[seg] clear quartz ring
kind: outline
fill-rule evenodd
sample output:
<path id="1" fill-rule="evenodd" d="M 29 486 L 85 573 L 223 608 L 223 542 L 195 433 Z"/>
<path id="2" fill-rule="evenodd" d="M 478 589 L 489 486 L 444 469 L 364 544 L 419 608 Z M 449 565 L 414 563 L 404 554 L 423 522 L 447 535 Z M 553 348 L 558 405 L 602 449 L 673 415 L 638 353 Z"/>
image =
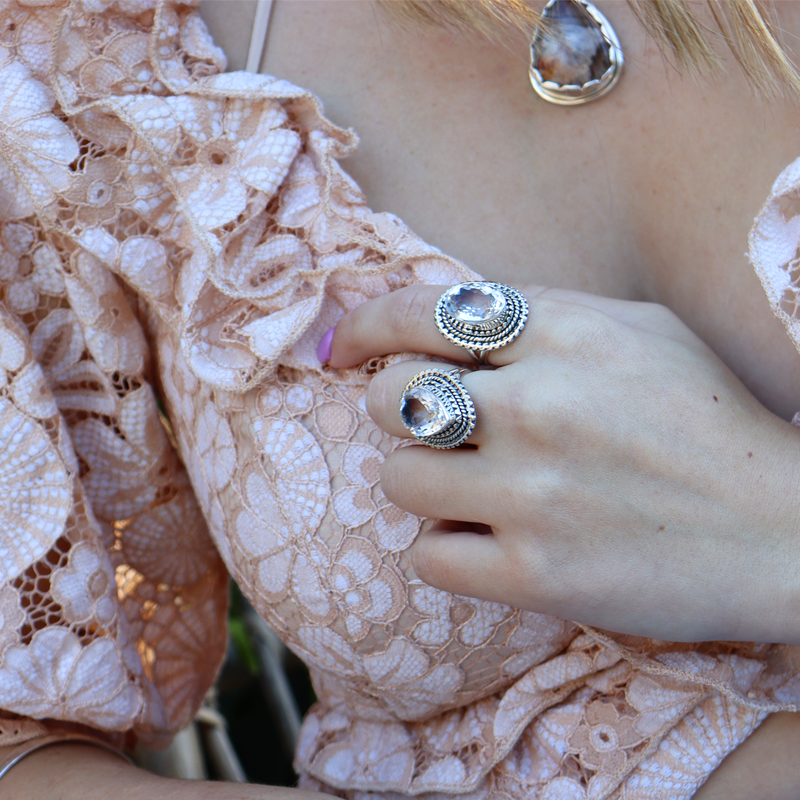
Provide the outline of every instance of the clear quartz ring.
<path id="1" fill-rule="evenodd" d="M 437 449 L 448 449 L 457 447 L 466 441 L 474 429 L 476 421 L 476 412 L 469 394 L 460 377 L 469 370 L 462 368 L 447 369 L 431 368 L 416 375 L 406 386 L 401 396 L 400 413 L 404 425 L 419 442 Z"/>
<path id="2" fill-rule="evenodd" d="M 442 335 L 453 343 L 468 350 L 478 364 L 484 364 L 487 352 L 503 347 L 516 339 L 523 330 L 528 318 L 529 308 L 526 298 L 517 290 L 504 284 L 486 281 L 472 281 L 453 286 L 440 297 L 435 310 L 435 323 Z"/>

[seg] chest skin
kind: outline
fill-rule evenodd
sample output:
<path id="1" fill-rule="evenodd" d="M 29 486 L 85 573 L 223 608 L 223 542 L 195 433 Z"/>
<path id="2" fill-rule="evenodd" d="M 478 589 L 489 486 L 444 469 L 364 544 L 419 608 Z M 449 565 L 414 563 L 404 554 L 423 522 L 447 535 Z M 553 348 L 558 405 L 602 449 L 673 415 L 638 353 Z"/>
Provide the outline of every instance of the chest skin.
<path id="1" fill-rule="evenodd" d="M 426 239 L 487 277 L 519 285 L 529 283 L 558 286 L 626 299 L 666 304 L 717 353 L 766 407 L 787 420 L 800 408 L 800 358 L 770 307 L 746 256 L 748 232 L 778 173 L 800 154 L 800 110 L 789 101 L 771 102 L 756 98 L 730 57 L 726 76 L 695 81 L 672 68 L 621 0 L 596 3 L 619 33 L 627 64 L 620 83 L 604 100 L 578 108 L 555 107 L 536 97 L 527 79 L 528 46 L 521 34 L 502 44 L 442 30 L 400 29 L 368 0 L 287 0 L 275 4 L 262 70 L 316 91 L 334 123 L 355 128 L 362 140 L 358 153 L 343 163 L 363 189 L 373 210 L 394 212 Z M 205 3 L 203 12 L 213 35 L 228 53 L 232 68 L 241 68 L 246 56 L 253 10 L 249 3 L 220 0 Z M 800 10 L 787 1 L 775 3 L 782 28 L 800 33 Z"/>

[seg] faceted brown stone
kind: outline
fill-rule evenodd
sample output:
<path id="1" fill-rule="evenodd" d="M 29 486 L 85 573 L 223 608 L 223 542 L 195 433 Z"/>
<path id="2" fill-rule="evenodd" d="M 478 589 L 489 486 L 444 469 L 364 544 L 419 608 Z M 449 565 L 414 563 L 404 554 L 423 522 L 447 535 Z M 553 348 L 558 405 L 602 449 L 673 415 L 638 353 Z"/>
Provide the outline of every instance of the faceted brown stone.
<path id="1" fill-rule="evenodd" d="M 540 73 L 543 81 L 551 81 L 561 86 L 570 85 L 582 86 L 590 81 L 599 79 L 610 68 L 609 47 L 598 24 L 589 15 L 581 5 L 573 0 L 558 0 L 545 10 L 543 20 L 532 43 L 534 60 L 533 65 Z"/>

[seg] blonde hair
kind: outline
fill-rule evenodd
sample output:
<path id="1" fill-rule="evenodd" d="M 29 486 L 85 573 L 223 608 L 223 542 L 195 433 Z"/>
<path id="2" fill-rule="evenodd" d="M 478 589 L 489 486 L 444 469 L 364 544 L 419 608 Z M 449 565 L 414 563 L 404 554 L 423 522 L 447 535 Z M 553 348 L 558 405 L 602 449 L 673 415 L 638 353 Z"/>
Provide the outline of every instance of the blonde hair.
<path id="1" fill-rule="evenodd" d="M 754 88 L 765 96 L 782 96 L 786 88 L 800 99 L 800 75 L 783 48 L 768 12 L 766 0 L 705 0 L 718 29 L 713 31 L 699 19 L 690 0 L 628 0 L 629 5 L 642 25 L 667 56 L 672 58 L 678 67 L 695 74 L 713 75 L 722 71 L 722 63 L 713 41 L 722 39 L 731 50 L 735 59 Z M 531 34 L 539 20 L 539 12 L 525 0 L 379 0 L 392 16 L 402 21 L 444 26 L 462 30 L 471 29 L 498 38 L 511 26 Z"/>

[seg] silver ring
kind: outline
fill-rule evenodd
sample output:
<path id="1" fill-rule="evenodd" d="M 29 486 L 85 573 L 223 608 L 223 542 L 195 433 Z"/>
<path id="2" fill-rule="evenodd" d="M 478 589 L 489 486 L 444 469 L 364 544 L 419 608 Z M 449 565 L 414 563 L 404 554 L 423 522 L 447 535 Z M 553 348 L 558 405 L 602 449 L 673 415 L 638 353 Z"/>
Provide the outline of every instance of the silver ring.
<path id="1" fill-rule="evenodd" d="M 476 421 L 476 412 L 471 398 L 460 377 L 469 370 L 463 368 L 447 369 L 431 368 L 419 373 L 406 385 L 401 396 L 400 413 L 404 425 L 418 441 L 433 448 L 446 449 L 457 447 L 466 441 L 474 429 Z"/>
<path id="2" fill-rule="evenodd" d="M 453 343 L 468 350 L 477 363 L 484 364 L 487 352 L 503 347 L 516 339 L 524 328 L 528 318 L 529 308 L 526 298 L 516 289 L 499 283 L 484 281 L 473 281 L 456 285 L 444 292 L 437 303 L 435 311 L 435 324 L 444 337 Z"/>

